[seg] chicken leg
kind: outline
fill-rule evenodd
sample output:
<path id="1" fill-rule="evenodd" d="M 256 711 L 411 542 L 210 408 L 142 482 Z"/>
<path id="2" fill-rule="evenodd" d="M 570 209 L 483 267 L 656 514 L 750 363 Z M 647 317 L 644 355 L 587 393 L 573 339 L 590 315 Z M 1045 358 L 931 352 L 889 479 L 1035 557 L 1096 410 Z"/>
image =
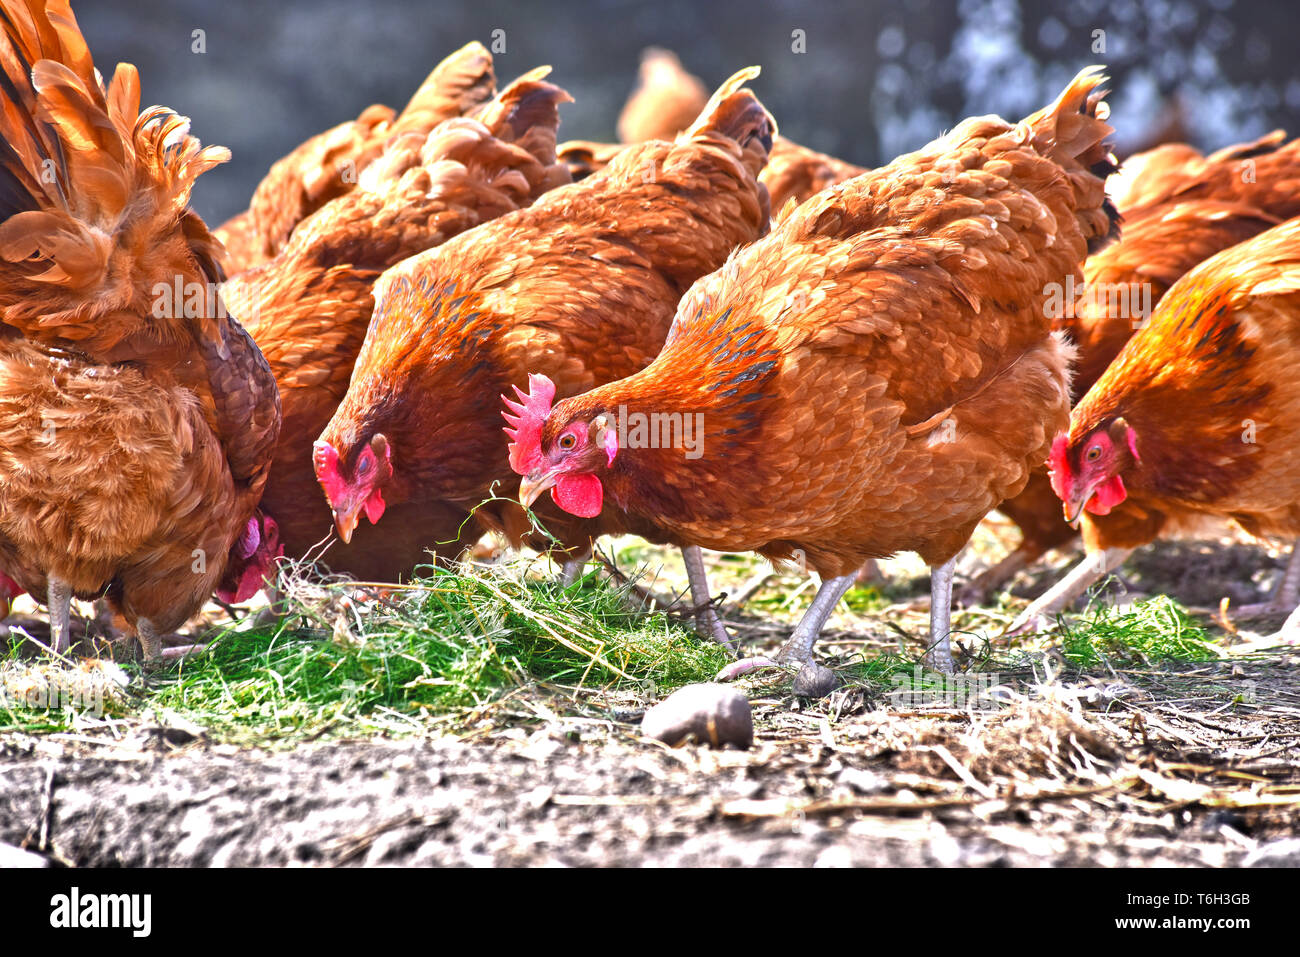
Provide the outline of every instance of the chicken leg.
<path id="1" fill-rule="evenodd" d="M 57 654 L 62 654 L 70 648 L 70 616 L 72 592 L 70 584 L 52 576 L 47 581 L 47 606 L 49 614 L 52 650 Z"/>
<path id="2" fill-rule="evenodd" d="M 578 581 L 585 565 L 592 555 L 592 550 L 588 549 L 580 555 L 563 561 L 558 579 L 561 586 L 566 588 Z"/>
<path id="3" fill-rule="evenodd" d="M 800 665 L 801 670 L 816 666 L 812 659 L 813 647 L 833 609 L 856 579 L 854 573 L 823 581 L 811 605 L 799 622 L 788 640 L 773 658 L 759 656 L 742 659 L 732 663 L 718 673 L 716 680 L 722 681 L 729 680 L 755 670 Z"/>
<path id="4" fill-rule="evenodd" d="M 1135 549 L 1115 547 L 1089 554 L 1060 580 L 1022 612 L 1004 634 L 1009 637 L 1047 628 L 1055 616 L 1069 606 L 1092 585 L 1110 571 L 1119 567 Z"/>
<path id="5" fill-rule="evenodd" d="M 930 635 L 925 660 L 927 665 L 945 674 L 953 674 L 954 666 L 950 645 L 952 592 L 956 560 L 955 556 L 942 565 L 931 569 Z"/>
<path id="6" fill-rule="evenodd" d="M 140 618 L 137 623 L 137 633 L 142 647 L 144 660 L 146 664 L 157 662 L 162 656 L 161 638 L 157 633 L 151 621 L 145 618 Z"/>
<path id="7" fill-rule="evenodd" d="M 697 609 L 697 624 L 702 632 L 734 654 L 735 647 L 712 602 L 702 551 L 698 546 L 684 546 L 682 553 L 687 573 L 693 607 Z"/>

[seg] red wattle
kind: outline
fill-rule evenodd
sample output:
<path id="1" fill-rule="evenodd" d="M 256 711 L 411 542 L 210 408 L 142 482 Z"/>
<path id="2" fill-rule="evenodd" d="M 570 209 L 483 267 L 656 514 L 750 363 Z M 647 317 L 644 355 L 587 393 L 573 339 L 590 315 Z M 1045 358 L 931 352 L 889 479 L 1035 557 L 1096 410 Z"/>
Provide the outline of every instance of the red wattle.
<path id="1" fill-rule="evenodd" d="M 599 515 L 603 505 L 603 488 L 599 479 L 592 474 L 563 475 L 552 489 L 552 497 L 556 504 L 565 511 L 578 517 L 591 518 Z"/>
<path id="2" fill-rule="evenodd" d="M 1070 475 L 1067 454 L 1067 438 L 1065 434 L 1060 434 L 1054 439 L 1048 461 L 1050 481 L 1053 490 L 1062 501 L 1066 501 L 1069 495 Z"/>
<path id="3" fill-rule="evenodd" d="M 1121 476 L 1117 475 L 1104 483 L 1099 485 L 1087 504 L 1085 509 L 1090 513 L 1098 515 L 1106 515 L 1116 506 L 1123 502 L 1128 497 Z"/>

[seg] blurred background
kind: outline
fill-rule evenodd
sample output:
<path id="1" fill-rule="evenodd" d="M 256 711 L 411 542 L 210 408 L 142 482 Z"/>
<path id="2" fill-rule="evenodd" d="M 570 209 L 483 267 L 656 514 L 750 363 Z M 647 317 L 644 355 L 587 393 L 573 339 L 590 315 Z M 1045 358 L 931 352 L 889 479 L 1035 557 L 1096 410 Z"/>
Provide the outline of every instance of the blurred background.
<path id="1" fill-rule="evenodd" d="M 475 0 L 136 0 L 129 4 L 72 0 L 75 11 L 102 73 L 124 60 L 141 68 L 144 103 L 163 103 L 193 118 L 193 131 L 204 143 L 230 146 L 234 161 L 201 177 L 194 196 L 197 210 L 213 225 L 242 210 L 269 165 L 313 134 L 355 116 L 372 102 L 401 107 L 440 58 L 474 38 L 493 49 L 499 82 L 546 62 L 576 101 L 562 109 L 561 137 L 612 141 L 618 110 L 633 87 L 642 48 L 666 46 L 711 87 L 744 65 L 761 64 L 764 73 L 752 86 L 793 140 L 868 167 L 922 145 L 969 114 L 995 113 L 1016 120 L 1052 99 L 1082 65 L 1105 62 L 1112 77 L 1110 104 L 1122 154 L 1175 138 L 1210 150 L 1281 127 L 1300 134 L 1300 4 L 1292 0 L 900 0 L 849 3 L 590 0 L 582 3 Z"/>

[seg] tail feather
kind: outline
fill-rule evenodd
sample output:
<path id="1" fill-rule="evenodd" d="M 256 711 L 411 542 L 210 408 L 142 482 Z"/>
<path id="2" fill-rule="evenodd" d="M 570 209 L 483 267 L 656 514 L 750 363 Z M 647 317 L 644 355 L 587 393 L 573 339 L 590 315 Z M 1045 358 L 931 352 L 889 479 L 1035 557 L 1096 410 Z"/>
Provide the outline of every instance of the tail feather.
<path id="1" fill-rule="evenodd" d="M 573 181 L 577 182 L 603 169 L 626 147 L 623 143 L 612 144 L 578 140 L 571 140 L 558 145 L 556 149 L 558 159 L 566 165 Z"/>
<path id="2" fill-rule="evenodd" d="M 727 137 L 740 145 L 744 154 L 744 164 L 755 177 L 766 164 L 773 144 L 773 138 L 778 131 L 776 121 L 754 94 L 742 85 L 760 75 L 760 67 L 752 66 L 739 71 L 722 84 L 710 99 L 696 121 L 679 136 L 678 140 L 704 138 L 717 134 Z"/>
<path id="3" fill-rule="evenodd" d="M 1282 129 L 1277 129 L 1251 142 L 1224 147 L 1205 158 L 1206 165 L 1236 161 L 1272 154 L 1283 148 L 1286 141 L 1286 132 Z"/>
<path id="4" fill-rule="evenodd" d="M 134 66 L 120 64 L 106 89 L 65 0 L 0 0 L 0 229 L 0 306 L 8 323 L 41 340 L 67 339 L 104 345 L 132 332 L 122 327 L 141 293 L 129 283 L 113 282 L 110 262 L 120 238 L 132 224 L 155 217 L 174 222 L 186 215 L 195 177 L 230 157 L 224 147 L 203 148 L 189 133 L 189 121 L 159 106 L 139 114 L 139 80 Z M 202 270 L 213 256 L 206 231 L 190 226 L 182 229 Z M 117 310 L 113 320 L 101 329 L 99 319 Z M 162 322 L 156 331 L 163 337 L 173 332 Z"/>
<path id="5" fill-rule="evenodd" d="M 327 204 L 350 191 L 360 175 L 380 157 L 389 155 L 391 146 L 409 136 L 426 137 L 441 121 L 465 115 L 492 97 L 495 83 L 491 53 L 479 43 L 473 41 L 442 60 L 421 84 L 399 116 L 386 106 L 371 105 L 354 121 L 344 123 L 307 140 L 272 166 L 253 194 L 247 217 L 237 228 L 232 220 L 217 231 L 227 236 L 238 230 L 236 273 L 259 265 L 284 249 L 297 226 Z"/>
<path id="6" fill-rule="evenodd" d="M 480 43 L 474 40 L 448 56 L 437 65 L 413 95 L 388 132 L 388 140 L 413 132 L 427 134 L 441 121 L 458 116 L 469 115 L 476 108 L 492 99 L 496 84 L 492 54 Z"/>
<path id="7" fill-rule="evenodd" d="M 1051 158 L 1067 172 L 1076 197 L 1076 216 L 1087 240 L 1089 253 L 1094 253 L 1119 237 L 1120 215 L 1113 202 L 1104 192 L 1106 177 L 1119 169 L 1109 141 L 1115 130 L 1106 122 L 1110 110 L 1104 99 L 1107 91 L 1098 87 L 1107 80 L 1100 65 L 1083 69 L 1053 103 L 1027 118 L 1022 125 L 1031 130 L 1041 152 Z"/>
<path id="8" fill-rule="evenodd" d="M 545 81 L 551 70 L 550 66 L 543 66 L 521 76 L 506 87 L 482 110 L 479 119 L 497 139 L 521 147 L 547 169 L 552 186 L 567 182 L 570 178 L 565 167 L 558 164 L 556 151 L 560 104 L 573 102 L 573 98 L 561 87 Z"/>

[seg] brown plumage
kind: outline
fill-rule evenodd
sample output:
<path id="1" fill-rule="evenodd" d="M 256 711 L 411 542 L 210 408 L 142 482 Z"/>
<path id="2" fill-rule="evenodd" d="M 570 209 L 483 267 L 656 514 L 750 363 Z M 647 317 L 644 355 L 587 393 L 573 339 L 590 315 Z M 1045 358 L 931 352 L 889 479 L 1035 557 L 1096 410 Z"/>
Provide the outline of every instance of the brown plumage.
<path id="1" fill-rule="evenodd" d="M 557 155 L 560 161 L 566 165 L 574 182 L 578 182 L 606 167 L 620 151 L 626 148 L 626 144 L 617 143 L 613 144 L 581 140 L 570 140 L 557 146 Z"/>
<path id="2" fill-rule="evenodd" d="M 1300 382 L 1293 372 L 1300 345 L 1300 219 L 1293 219 L 1207 259 L 1177 281 L 1072 413 L 1068 432 L 1057 439 L 1051 459 L 1053 484 L 1070 515 L 1082 514 L 1083 536 L 1089 550 L 1129 550 L 1160 537 L 1194 530 L 1205 518 L 1232 519 L 1254 536 L 1300 536 Z"/>
<path id="3" fill-rule="evenodd" d="M 529 371 L 545 370 L 568 395 L 627 374 L 647 364 L 660 349 L 678 299 L 697 278 L 720 265 L 734 247 L 759 237 L 770 218 L 765 193 L 755 178 L 767 155 L 775 123 L 752 94 L 737 87 L 757 70 L 741 72 L 720 89 L 696 123 L 674 143 L 657 141 L 627 148 L 606 169 L 582 182 L 552 191 L 526 210 L 511 213 L 391 269 L 377 283 L 375 316 L 344 400 L 320 438 L 317 469 L 337 514 L 354 522 L 363 507 L 373 521 L 395 504 L 453 506 L 463 519 L 496 491 L 506 495 L 511 473 L 501 432 L 500 395 L 526 383 Z M 517 544 L 529 527 L 518 504 L 501 498 L 475 512 L 485 526 L 503 528 Z M 581 553 L 603 526 L 547 513 L 566 548 Z M 441 539 L 454 535 L 457 523 L 451 523 Z"/>
<path id="4" fill-rule="evenodd" d="M 643 52 L 639 70 L 638 85 L 625 104 L 617 122 L 617 135 L 622 144 L 638 143 L 650 140 L 672 140 L 696 120 L 709 98 L 708 90 L 701 80 L 685 70 L 677 56 L 669 50 L 651 47 Z"/>
<path id="5" fill-rule="evenodd" d="M 384 270 L 411 255 L 425 251 L 470 228 L 527 205 L 554 186 L 569 182 L 567 173 L 554 157 L 559 104 L 571 100 L 565 91 L 543 80 L 550 68 L 541 68 L 514 82 L 482 109 L 479 119 L 458 118 L 442 122 L 427 138 L 415 132 L 398 138 L 363 173 L 356 189 L 326 205 L 301 223 L 279 256 L 231 281 L 225 289 L 233 312 L 247 316 L 249 329 L 270 363 L 282 396 L 284 425 L 261 508 L 278 525 L 278 539 L 288 557 L 299 559 L 329 535 L 333 522 L 312 469 L 312 446 L 344 395 L 373 310 L 372 285 Z M 323 560 L 331 569 L 366 580 L 394 581 L 428 558 L 456 515 L 417 505 L 395 505 L 385 529 L 359 528 L 350 542 L 333 544 Z M 264 552 L 244 557 L 264 565 L 248 585 L 257 588 L 273 555 Z M 231 576 L 242 577 L 244 562 L 236 562 Z M 246 597 L 231 581 L 232 598 Z"/>
<path id="6" fill-rule="evenodd" d="M 1088 392 L 1140 325 L 1143 318 L 1182 275 L 1207 258 L 1300 213 L 1300 139 L 1285 145 L 1280 131 L 1253 142 L 1231 147 L 1206 157 L 1181 144 L 1167 145 L 1129 159 L 1124 183 L 1117 188 L 1108 183 L 1108 192 L 1118 197 L 1125 220 L 1122 240 L 1090 258 L 1084 266 L 1086 294 L 1057 312 L 1056 328 L 1066 331 L 1078 348 L 1073 394 L 1079 398 Z M 1077 533 L 1062 518 L 1059 501 L 1050 489 L 1045 471 L 1038 471 L 1020 496 L 998 507 L 1020 527 L 1023 541 L 1012 554 L 976 579 L 964 597 L 978 601 L 1044 552 L 1072 541 Z"/>
<path id="7" fill-rule="evenodd" d="M 183 623 L 209 596 L 261 493 L 279 426 L 278 394 L 265 361 L 242 328 L 217 308 L 220 247 L 188 205 L 193 180 L 229 154 L 188 137 L 188 121 L 158 106 L 139 115 L 139 82 L 133 66 L 120 64 L 109 87 L 102 86 L 71 12 L 63 0 L 4 2 L 0 55 L 7 81 L 0 96 L 0 217 L 0 562 L 0 566 L 30 592 L 49 595 L 55 644 L 66 642 L 68 595 L 107 595 L 154 656 L 159 633 Z"/>
<path id="8" fill-rule="evenodd" d="M 865 173 L 866 169 L 813 150 L 782 137 L 776 137 L 770 159 L 760 178 L 769 191 L 773 212 L 778 213 L 783 210 L 788 202 L 801 203 L 826 188 Z"/>
<path id="9" fill-rule="evenodd" d="M 328 202 L 352 190 L 362 171 L 382 153 L 388 142 L 411 132 L 425 137 L 440 121 L 469 114 L 492 97 L 495 84 L 491 54 L 481 44 L 473 41 L 443 60 L 429 75 L 399 115 L 384 105 L 370 105 L 359 117 L 313 136 L 273 165 L 255 191 L 248 210 L 231 218 L 215 231 L 230 252 L 230 271 L 233 276 L 278 255 L 299 223 Z"/>
<path id="10" fill-rule="evenodd" d="M 556 404 L 535 442 L 521 495 L 528 499 L 571 480 L 604 485 L 607 500 L 672 541 L 728 551 L 756 550 L 775 558 L 801 557 L 824 577 L 823 591 L 785 650 L 786 658 L 806 663 L 824 619 L 865 559 L 912 549 L 936 568 L 935 641 L 946 642 L 947 597 L 941 575 L 982 517 L 1001 500 L 1019 491 L 1067 419 L 1067 350 L 1052 333 L 1044 309 L 1044 285 L 1078 276 L 1087 251 L 1115 235 L 1117 216 L 1104 195 L 1104 176 L 1114 168 L 1103 139 L 1110 133 L 1096 70 L 1082 72 L 1054 104 L 1015 127 L 991 116 L 965 121 L 948 135 L 877 170 L 827 190 L 788 213 L 769 236 L 736 253 L 724 267 L 697 283 L 682 301 L 664 350 L 643 372 Z M 705 454 L 692 459 L 679 444 L 649 448 L 614 422 L 670 415 L 701 416 Z"/>
<path id="11" fill-rule="evenodd" d="M 618 134 L 622 144 L 641 142 L 653 139 L 671 139 L 693 121 L 703 107 L 707 94 L 703 83 L 684 69 L 676 55 L 666 50 L 651 48 L 643 55 L 638 86 L 625 105 L 618 122 Z M 767 164 L 760 173 L 759 179 L 767 188 L 773 213 L 778 214 L 790 200 L 801 203 L 823 189 L 861 174 L 865 169 L 803 146 L 778 135 L 774 139 Z M 559 155 L 569 168 L 575 182 L 603 168 L 621 150 L 623 145 L 574 140 L 560 145 Z"/>

